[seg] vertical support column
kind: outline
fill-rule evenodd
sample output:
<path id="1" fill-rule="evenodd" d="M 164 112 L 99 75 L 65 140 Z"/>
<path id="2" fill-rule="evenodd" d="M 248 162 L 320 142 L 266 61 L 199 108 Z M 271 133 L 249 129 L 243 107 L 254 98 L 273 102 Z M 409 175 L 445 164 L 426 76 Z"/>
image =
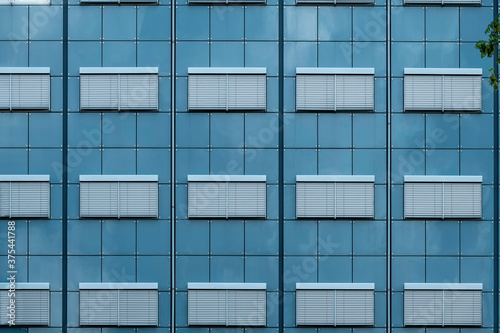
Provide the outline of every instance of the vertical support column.
<path id="1" fill-rule="evenodd" d="M 171 225 L 170 232 L 170 241 L 171 245 L 170 254 L 170 272 L 171 274 L 170 279 L 171 283 L 170 290 L 171 290 L 170 307 L 171 311 L 170 316 L 170 332 L 175 333 L 175 299 L 176 274 L 175 257 L 176 251 L 175 234 L 176 230 L 175 226 L 176 220 L 176 205 L 175 207 L 176 199 L 175 177 L 176 175 L 175 165 L 176 161 L 175 146 L 176 125 L 175 127 L 176 93 L 176 38 L 176 2 L 173 0 L 171 2 L 171 71 L 170 69 L 171 77 L 171 125 L 171 170 L 170 174 L 171 186 L 171 193 L 170 203 L 171 207 L 170 220 Z"/>
<path id="2" fill-rule="evenodd" d="M 67 244 L 68 204 L 68 78 L 68 0 L 63 0 L 63 110 L 62 157 L 62 163 L 63 167 L 62 174 L 62 235 L 62 312 L 62 333 L 66 333 L 68 320 L 67 315 L 68 301 L 68 288 L 67 284 L 68 268 L 68 259 L 67 252 L 68 248 Z"/>
<path id="3" fill-rule="evenodd" d="M 499 227 L 499 159 L 499 97 L 498 92 L 494 92 L 494 151 L 494 193 L 493 197 L 494 207 L 494 281 L 494 301 L 493 305 L 494 319 L 494 331 L 499 332 L 499 299 L 500 295 L 499 290 Z M 497 78 L 499 74 L 498 57 L 498 46 L 497 44 L 493 57 L 493 63 L 494 73 Z M 498 15 L 499 0 L 493 0 L 493 19 L 495 20 Z"/>
<path id="4" fill-rule="evenodd" d="M 392 110 L 391 100 L 392 84 L 391 51 L 391 1 L 386 1 L 386 66 L 387 70 L 386 75 L 386 118 L 387 122 L 386 129 L 386 155 L 387 159 L 386 194 L 386 199 L 387 203 L 386 210 L 386 231 L 387 235 L 386 240 L 386 264 L 387 268 L 386 279 L 386 301 L 387 305 L 386 310 L 386 330 L 388 333 L 392 331 L 392 283 L 391 279 L 392 261 L 392 245 L 391 241 L 392 235 L 392 174 L 391 165 L 392 159 L 391 124 L 391 119 Z"/>
<path id="5" fill-rule="evenodd" d="M 278 294 L 279 304 L 279 332 L 284 333 L 284 199 L 284 127 L 283 129 L 284 123 L 284 0 L 279 0 L 279 14 L 278 18 L 279 32 L 279 52 L 278 56 L 279 60 L 279 71 L 278 76 L 279 88 L 278 92 L 279 98 L 278 106 L 279 116 L 279 162 L 278 166 L 279 182 L 279 212 L 278 216 L 279 232 L 279 290 Z"/>

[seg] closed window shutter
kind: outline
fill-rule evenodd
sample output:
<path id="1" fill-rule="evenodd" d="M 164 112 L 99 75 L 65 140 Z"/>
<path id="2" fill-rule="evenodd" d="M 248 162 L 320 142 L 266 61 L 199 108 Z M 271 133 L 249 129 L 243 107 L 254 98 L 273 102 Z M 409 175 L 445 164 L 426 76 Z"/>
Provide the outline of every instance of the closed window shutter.
<path id="1" fill-rule="evenodd" d="M 226 110 L 227 102 L 227 75 L 215 75 L 189 75 L 188 80 L 188 106 L 189 110 Z"/>
<path id="2" fill-rule="evenodd" d="M 370 218 L 374 216 L 374 187 L 373 183 L 359 183 L 355 182 L 347 183 L 342 183 L 340 182 L 336 184 L 336 198 L 335 202 L 336 208 L 336 217 L 347 217 Z"/>
<path id="3" fill-rule="evenodd" d="M 335 183 L 309 182 L 311 183 L 303 182 L 297 182 L 296 187 L 296 213 L 298 218 L 319 217 L 323 218 L 335 216 L 335 206 L 334 208 L 335 200 L 334 196 L 335 194 Z"/>
<path id="4" fill-rule="evenodd" d="M 266 184 L 259 182 L 228 182 L 228 217 L 259 217 L 266 218 Z"/>
<path id="5" fill-rule="evenodd" d="M 347 325 L 351 326 L 356 325 L 374 325 L 374 292 L 371 290 L 336 290 L 336 305 L 335 309 L 336 325 Z"/>
<path id="6" fill-rule="evenodd" d="M 443 79 L 442 75 L 405 75 L 404 80 L 404 109 L 408 111 L 442 110 L 443 106 Z"/>
<path id="7" fill-rule="evenodd" d="M 226 325 L 226 312 L 227 308 L 226 299 L 226 290 L 188 290 L 188 325 Z"/>
<path id="8" fill-rule="evenodd" d="M 137 110 L 141 109 L 154 110 L 158 110 L 158 75 L 153 75 L 143 74 L 129 75 L 122 74 L 119 76 L 120 82 L 120 110 Z"/>
<path id="9" fill-rule="evenodd" d="M 80 217 L 118 217 L 118 182 L 80 182 Z"/>
<path id="10" fill-rule="evenodd" d="M 31 217 L 50 218 L 50 186 L 49 182 L 11 182 L 11 217 Z"/>
<path id="11" fill-rule="evenodd" d="M 18 326 L 49 326 L 50 310 L 50 295 L 49 290 L 21 290 L 19 289 L 15 291 L 15 324 Z M 7 315 L 9 311 L 7 308 L 10 303 L 10 299 L 8 296 L 9 290 L 0 290 L 0 325 L 8 325 L 9 318 Z"/>
<path id="12" fill-rule="evenodd" d="M 335 325 L 335 290 L 296 290 L 296 326 L 307 325 Z"/>
<path id="13" fill-rule="evenodd" d="M 405 326 L 438 325 L 443 325 L 443 294 L 442 290 L 405 290 L 404 295 L 404 320 Z"/>
<path id="14" fill-rule="evenodd" d="M 99 75 L 80 75 L 80 109 L 106 110 L 111 109 L 117 110 L 119 106 L 119 90 L 118 75 L 97 74 Z"/>
<path id="15" fill-rule="evenodd" d="M 336 75 L 336 110 L 357 110 L 361 111 L 366 110 L 374 110 L 374 79 L 373 75 Z"/>
<path id="16" fill-rule="evenodd" d="M 482 107 L 481 103 L 482 101 L 482 94 L 481 90 L 482 80 L 480 76 L 463 76 L 456 75 L 452 76 L 444 76 L 444 110 L 463 111 L 480 111 Z"/>
<path id="17" fill-rule="evenodd" d="M 80 325 L 85 326 L 91 325 L 92 326 L 105 326 L 107 325 L 114 326 L 118 325 L 118 290 L 80 290 Z"/>
<path id="18" fill-rule="evenodd" d="M 156 326 L 158 323 L 158 292 L 155 290 L 119 290 L 119 319 L 118 326 Z"/>
<path id="19" fill-rule="evenodd" d="M 227 193 L 226 182 L 188 182 L 188 216 L 192 218 L 195 217 L 225 217 L 226 215 L 227 202 L 226 201 Z"/>
<path id="20" fill-rule="evenodd" d="M 119 182 L 119 217 L 158 217 L 158 184 L 155 182 Z"/>
<path id="21" fill-rule="evenodd" d="M 335 111 L 335 75 L 296 75 L 296 108 L 300 111 L 305 111 L 309 110 L 313 111 L 318 110 Z"/>
<path id="22" fill-rule="evenodd" d="M 7 110 L 11 108 L 10 96 L 11 94 L 10 75 L 0 75 L 0 109 L 7 109 Z"/>
<path id="23" fill-rule="evenodd" d="M 463 218 L 481 218 L 482 214 L 482 186 L 478 183 L 444 183 L 444 216 L 450 218 L 458 217 Z"/>
<path id="24" fill-rule="evenodd" d="M 12 105 L 12 109 L 31 109 L 50 110 L 50 75 L 46 74 L 25 74 L 23 75 L 12 75 Z"/>
<path id="25" fill-rule="evenodd" d="M 480 326 L 482 323 L 482 292 L 478 290 L 444 290 L 444 325 L 463 326 Z"/>
<path id="26" fill-rule="evenodd" d="M 266 75 L 228 75 L 228 110 L 266 110 Z"/>
<path id="27" fill-rule="evenodd" d="M 0 217 L 10 217 L 10 182 L 0 182 Z"/>
<path id="28" fill-rule="evenodd" d="M 405 218 L 441 218 L 443 215 L 443 187 L 442 183 L 405 183 L 404 188 L 404 214 Z"/>
<path id="29" fill-rule="evenodd" d="M 228 299 L 227 303 L 228 311 L 227 326 L 266 326 L 266 290 L 228 290 Z"/>

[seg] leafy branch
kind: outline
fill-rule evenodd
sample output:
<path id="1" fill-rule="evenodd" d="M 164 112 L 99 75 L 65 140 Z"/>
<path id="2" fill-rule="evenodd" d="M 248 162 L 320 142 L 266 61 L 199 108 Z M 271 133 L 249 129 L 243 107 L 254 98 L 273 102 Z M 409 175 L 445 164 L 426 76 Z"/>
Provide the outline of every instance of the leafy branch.
<path id="1" fill-rule="evenodd" d="M 481 53 L 481 58 L 487 57 L 490 58 L 494 56 L 494 54 L 498 54 L 498 44 L 500 40 L 500 20 L 499 22 L 500 14 L 487 26 L 485 33 L 489 38 L 487 41 L 481 40 L 476 43 L 476 47 Z M 493 86 L 494 90 L 497 91 L 499 87 L 498 79 L 494 72 L 494 68 L 490 68 L 490 73 L 489 82 L 491 86 Z M 500 64 L 500 56 L 497 59 L 497 64 Z"/>

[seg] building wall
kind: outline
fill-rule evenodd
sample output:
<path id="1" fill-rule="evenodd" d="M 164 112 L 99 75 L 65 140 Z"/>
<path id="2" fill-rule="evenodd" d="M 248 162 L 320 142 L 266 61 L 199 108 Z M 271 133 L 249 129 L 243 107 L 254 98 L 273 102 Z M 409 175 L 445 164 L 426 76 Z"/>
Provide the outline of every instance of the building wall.
<path id="1" fill-rule="evenodd" d="M 493 17 L 492 0 L 483 0 L 482 7 L 445 7 L 403 6 L 401 0 L 392 3 L 376 0 L 374 6 L 296 6 L 293 0 L 269 0 L 267 5 L 206 6 L 160 0 L 159 5 L 81 5 L 75 0 L 68 1 L 68 40 L 63 39 L 63 3 L 54 1 L 51 6 L 0 6 L 0 66 L 51 66 L 52 112 L 36 113 L 10 112 L 0 113 L 0 174 L 51 174 L 51 220 L 16 221 L 18 281 L 51 282 L 52 328 L 29 328 L 35 332 L 57 332 L 62 326 L 62 239 L 67 236 L 67 295 L 68 327 L 73 333 L 98 332 L 101 328 L 78 328 L 78 282 L 159 282 L 160 316 L 158 328 L 103 328 L 103 332 L 161 331 L 176 330 L 182 333 L 289 330 L 313 333 L 317 328 L 295 328 L 295 282 L 375 282 L 375 328 L 335 328 L 339 331 L 423 331 L 423 328 L 403 328 L 403 282 L 480 282 L 484 284 L 483 328 L 473 329 L 484 332 L 494 330 L 494 241 L 494 189 L 493 92 L 487 81 L 492 60 L 482 59 L 474 46 Z M 187 328 L 187 282 L 266 282 L 268 298 L 267 328 Z M 92 174 L 158 174 L 160 185 L 159 220 L 79 220 L 79 176 Z M 258 174 L 267 176 L 268 202 L 266 220 L 188 220 L 187 215 L 187 174 Z M 375 113 L 297 113 L 295 109 L 295 67 L 375 67 Z M 479 221 L 403 221 L 403 175 L 483 175 L 483 219 Z M 436 113 L 403 113 L 403 69 L 407 67 L 483 68 L 483 112 L 478 114 Z M 79 112 L 79 67 L 159 67 L 160 85 L 159 112 Z M 267 112 L 187 112 L 187 67 L 267 67 Z M 296 220 L 295 215 L 295 175 L 375 175 L 375 220 Z M 62 182 L 63 111 L 68 115 L 68 184 Z M 7 248 L 6 221 L 0 221 L 0 248 Z M 0 278 L 5 280 L 7 259 L 2 253 L 0 260 Z M 66 184 L 68 216 L 62 217 L 63 188 Z M 283 115 L 283 142 L 280 146 L 279 115 Z M 283 306 L 279 305 L 280 279 L 283 279 Z M 63 78 L 68 78 L 68 95 L 63 97 Z M 279 25 L 279 6 L 283 5 L 283 26 Z M 175 318 L 171 318 L 171 300 L 174 295 Z M 171 280 L 172 259 L 175 267 L 175 285 Z M 175 148 L 172 143 L 171 122 L 175 130 Z M 63 235 L 62 223 L 67 223 L 67 235 Z M 171 30 L 172 16 L 175 20 L 175 35 Z M 176 59 L 170 58 L 174 42 Z M 68 65 L 68 73 L 63 73 L 64 60 Z M 69 109 L 62 110 L 65 98 Z M 172 180 L 172 160 L 176 169 Z M 65 41 L 69 52 L 62 52 Z M 284 321 L 280 328 L 280 310 Z M 284 91 L 280 97 L 280 80 Z M 170 196 L 173 185 L 175 200 Z"/>

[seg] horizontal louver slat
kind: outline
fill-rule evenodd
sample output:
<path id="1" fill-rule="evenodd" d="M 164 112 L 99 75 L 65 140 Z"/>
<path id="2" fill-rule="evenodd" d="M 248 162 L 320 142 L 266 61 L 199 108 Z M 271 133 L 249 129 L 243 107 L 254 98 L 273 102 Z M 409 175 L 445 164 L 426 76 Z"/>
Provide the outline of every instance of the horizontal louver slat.
<path id="1" fill-rule="evenodd" d="M 50 186 L 49 182 L 11 182 L 11 217 L 31 217 L 50 218 Z"/>
<path id="2" fill-rule="evenodd" d="M 50 75 L 46 74 L 24 74 L 22 75 L 12 75 L 12 106 L 11 104 L 12 109 L 17 109 L 50 110 Z"/>
<path id="3" fill-rule="evenodd" d="M 408 111 L 431 111 L 433 110 L 438 111 L 443 109 L 443 77 L 440 75 L 405 75 L 404 80 L 404 109 Z"/>
<path id="4" fill-rule="evenodd" d="M 444 218 L 481 218 L 482 214 L 482 185 L 479 183 L 444 183 Z"/>
<path id="5" fill-rule="evenodd" d="M 97 75 L 80 75 L 80 108 L 83 109 L 106 110 L 117 110 L 119 105 L 119 100 L 118 75 L 112 75 L 101 74 Z"/>
<path id="6" fill-rule="evenodd" d="M 228 110 L 265 110 L 266 106 L 266 86 L 267 80 L 265 75 L 228 75 Z"/>
<path id="7" fill-rule="evenodd" d="M 10 217 L 10 182 L 0 182 L 0 217 Z"/>
<path id="8" fill-rule="evenodd" d="M 118 217 L 118 182 L 80 182 L 80 217 Z"/>
<path id="9" fill-rule="evenodd" d="M 453 76 L 444 76 L 444 110 L 463 111 L 481 111 L 482 92 L 481 91 L 482 80 L 480 76 L 470 76 L 472 75 L 464 76 L 455 75 Z"/>
<path id="10" fill-rule="evenodd" d="M 336 293 L 336 310 L 335 308 L 336 325 L 343 325 L 347 326 L 360 325 L 374 325 L 374 294 L 373 290 L 337 290 Z"/>
<path id="11" fill-rule="evenodd" d="M 227 313 L 228 311 L 227 326 L 266 326 L 266 290 L 228 290 Z"/>
<path id="12" fill-rule="evenodd" d="M 319 217 L 325 218 L 328 217 L 334 217 L 334 201 L 335 203 L 334 193 L 335 183 L 327 183 L 313 182 L 309 183 L 303 182 L 298 182 L 296 185 L 296 213 L 298 218 Z"/>
<path id="13" fill-rule="evenodd" d="M 444 325 L 461 326 L 480 326 L 482 322 L 482 292 L 479 290 L 444 290 Z"/>
<path id="14" fill-rule="evenodd" d="M 370 218 L 374 216 L 374 183 L 354 183 L 336 183 L 336 217 Z"/>
<path id="15" fill-rule="evenodd" d="M 118 325 L 118 290 L 80 290 L 80 325 L 85 326 L 95 326 L 99 325 L 106 326 L 114 326 Z"/>
<path id="16" fill-rule="evenodd" d="M 158 290 L 119 290 L 119 326 L 156 326 L 158 323 Z"/>
<path id="17" fill-rule="evenodd" d="M 227 75 L 189 75 L 188 80 L 188 106 L 189 110 L 226 110 L 227 106 Z"/>
<path id="18" fill-rule="evenodd" d="M 119 182 L 119 196 L 120 200 L 119 205 L 120 217 L 158 217 L 158 183 L 154 182 Z"/>
<path id="19" fill-rule="evenodd" d="M 336 75 L 336 81 L 336 109 L 340 111 L 344 110 L 349 111 L 356 110 L 361 111 L 374 109 L 374 79 L 373 75 Z"/>
<path id="20" fill-rule="evenodd" d="M 296 80 L 296 108 L 300 111 L 314 111 L 316 110 L 335 111 L 335 75 L 297 75 Z"/>
<path id="21" fill-rule="evenodd" d="M 405 218 L 441 218 L 443 214 L 443 187 L 442 183 L 405 183 L 404 188 L 404 214 Z"/>
<path id="22" fill-rule="evenodd" d="M 228 217 L 259 217 L 266 218 L 266 183 L 239 182 L 228 182 Z"/>
<path id="23" fill-rule="evenodd" d="M 128 75 L 120 74 L 120 110 L 138 110 L 142 109 L 151 110 L 158 110 L 158 75 L 145 74 Z"/>
<path id="24" fill-rule="evenodd" d="M 10 298 L 8 295 L 9 291 L 7 290 L 0 290 L 0 326 L 3 326 L 8 325 L 9 319 L 10 319 L 8 315 L 9 313 Z"/>
<path id="25" fill-rule="evenodd" d="M 335 290 L 296 290 L 296 325 L 300 326 L 303 325 L 334 325 L 335 305 Z"/>
<path id="26" fill-rule="evenodd" d="M 226 217 L 226 183 L 222 182 L 189 182 L 188 187 L 188 217 Z"/>
<path id="27" fill-rule="evenodd" d="M 15 300 L 16 308 L 16 325 L 26 325 L 49 326 L 49 297 L 50 295 L 49 290 L 16 290 Z"/>
<path id="28" fill-rule="evenodd" d="M 425 325 L 434 326 L 443 324 L 443 294 L 442 290 L 405 290 L 404 295 L 404 320 L 405 326 L 421 326 Z"/>
<path id="29" fill-rule="evenodd" d="M 188 325 L 226 325 L 226 290 L 188 290 Z"/>
<path id="30" fill-rule="evenodd" d="M 5 109 L 9 110 L 11 106 L 10 97 L 10 91 L 11 87 L 10 80 L 10 75 L 0 75 L 0 109 Z"/>

